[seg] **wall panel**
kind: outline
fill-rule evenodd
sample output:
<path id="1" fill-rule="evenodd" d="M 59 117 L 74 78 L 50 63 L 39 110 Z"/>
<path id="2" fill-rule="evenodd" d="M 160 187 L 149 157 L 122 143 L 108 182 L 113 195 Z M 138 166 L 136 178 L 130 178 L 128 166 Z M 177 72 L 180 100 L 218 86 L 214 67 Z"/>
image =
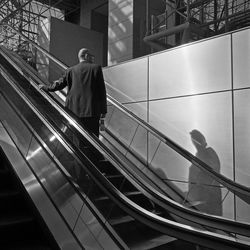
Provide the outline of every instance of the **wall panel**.
<path id="1" fill-rule="evenodd" d="M 249 87 L 250 87 L 250 69 L 249 71 L 250 65 L 250 29 L 248 29 L 238 32 L 237 32 L 232 35 L 233 53 L 233 70 L 234 84 L 234 88 Z"/>
<path id="2" fill-rule="evenodd" d="M 235 177 L 236 181 L 246 186 L 250 187 L 250 169 L 249 165 L 250 159 L 250 115 L 249 117 L 250 111 L 250 89 L 247 90 L 235 91 L 234 96 L 234 113 L 235 135 Z"/>
<path id="3" fill-rule="evenodd" d="M 149 97 L 150 99 L 163 98 L 174 96 L 188 95 L 207 92 L 225 90 L 231 88 L 231 76 L 230 72 L 231 68 L 230 51 L 230 35 L 186 46 L 154 55 L 149 57 L 149 84 L 150 88 Z"/>
<path id="4" fill-rule="evenodd" d="M 50 53 L 54 55 L 63 62 L 69 66 L 71 66 L 78 63 L 78 50 L 84 47 L 88 48 L 95 57 L 95 62 L 101 65 L 103 61 L 103 34 L 68 22 L 65 22 L 55 18 L 51 18 L 50 46 Z"/>
<path id="5" fill-rule="evenodd" d="M 105 79 L 110 86 L 107 86 L 109 92 L 113 97 L 118 99 L 121 102 L 132 102 L 145 101 L 147 98 L 147 58 L 143 58 L 141 59 L 132 61 L 125 63 L 123 63 L 113 67 L 107 68 L 103 70 Z"/>
<path id="6" fill-rule="evenodd" d="M 233 156 L 232 135 L 232 113 L 231 109 L 232 105 L 231 100 L 231 92 L 209 94 L 189 97 L 168 99 L 156 101 L 151 101 L 149 104 L 149 120 L 150 124 L 174 141 L 195 155 L 195 149 L 191 141 L 190 133 L 193 129 L 197 129 L 205 136 L 208 146 L 212 147 L 218 154 L 221 164 L 221 173 L 222 173 L 232 179 L 233 168 L 232 163 Z"/>

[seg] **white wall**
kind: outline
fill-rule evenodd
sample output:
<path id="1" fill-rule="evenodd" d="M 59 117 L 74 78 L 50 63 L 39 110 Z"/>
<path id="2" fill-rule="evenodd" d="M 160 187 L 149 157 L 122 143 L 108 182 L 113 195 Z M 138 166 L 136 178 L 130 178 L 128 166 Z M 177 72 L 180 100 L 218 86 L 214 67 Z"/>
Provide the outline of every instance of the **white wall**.
<path id="1" fill-rule="evenodd" d="M 249 116 L 250 110 L 250 73 L 249 69 L 250 63 L 250 28 L 237 32 L 193 43 L 173 49 L 116 65 L 104 69 L 105 80 L 111 85 L 107 87 L 109 93 L 142 118 L 147 121 L 161 132 L 187 150 L 194 154 L 196 151 L 191 141 L 190 130 L 197 129 L 204 135 L 209 146 L 215 150 L 220 160 L 221 166 L 220 172 L 227 177 L 250 188 L 250 170 L 249 166 L 250 158 L 250 120 Z M 188 188 L 187 183 L 190 163 L 161 144 L 155 139 L 147 139 L 147 132 L 140 132 L 141 136 L 132 136 L 134 128 L 131 124 L 132 131 L 122 129 L 122 123 L 125 128 L 133 122 L 123 121 L 120 117 L 119 126 L 129 144 L 134 145 L 136 149 L 150 161 L 154 166 L 163 170 L 167 177 L 184 191 Z M 230 192 L 223 203 L 223 215 L 233 219 L 235 212 L 238 219 L 250 221 L 248 214 L 249 206 L 236 199 L 236 208 L 233 196 Z M 223 195 L 227 194 L 223 189 Z"/>

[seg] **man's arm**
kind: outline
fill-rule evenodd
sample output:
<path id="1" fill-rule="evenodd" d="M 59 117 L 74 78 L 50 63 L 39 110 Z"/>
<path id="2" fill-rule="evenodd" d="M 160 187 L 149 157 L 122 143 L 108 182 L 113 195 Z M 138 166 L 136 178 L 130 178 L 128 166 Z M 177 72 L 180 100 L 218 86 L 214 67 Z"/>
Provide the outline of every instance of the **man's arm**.
<path id="1" fill-rule="evenodd" d="M 70 72 L 68 71 L 64 74 L 65 75 L 52 83 L 54 84 L 48 85 L 43 84 L 39 85 L 39 88 L 45 91 L 52 92 L 59 90 L 61 90 L 67 86 L 70 78 Z"/>

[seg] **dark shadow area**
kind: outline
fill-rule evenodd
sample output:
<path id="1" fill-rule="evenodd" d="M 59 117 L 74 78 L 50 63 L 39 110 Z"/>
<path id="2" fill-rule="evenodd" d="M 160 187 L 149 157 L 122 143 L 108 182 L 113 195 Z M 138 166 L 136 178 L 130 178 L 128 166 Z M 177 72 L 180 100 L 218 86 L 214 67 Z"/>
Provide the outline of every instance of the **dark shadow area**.
<path id="1" fill-rule="evenodd" d="M 187 200 L 196 208 L 201 211 L 209 214 L 218 215 L 222 215 L 222 199 L 221 188 L 218 182 L 217 182 L 201 169 L 196 166 L 192 164 L 189 169 L 189 186 L 187 196 Z M 215 172 L 220 173 L 220 161 L 218 155 L 212 147 L 208 147 L 206 140 L 203 134 L 199 131 L 195 129 L 190 132 L 192 142 L 196 149 L 197 150 L 195 156 L 211 167 Z"/>

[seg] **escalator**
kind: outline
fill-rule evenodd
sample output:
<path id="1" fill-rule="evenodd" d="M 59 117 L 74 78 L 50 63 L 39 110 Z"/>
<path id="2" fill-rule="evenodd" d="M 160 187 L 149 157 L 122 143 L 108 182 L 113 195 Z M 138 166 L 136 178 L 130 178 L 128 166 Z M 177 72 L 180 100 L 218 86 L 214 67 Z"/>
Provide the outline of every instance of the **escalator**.
<path id="1" fill-rule="evenodd" d="M 148 135 L 144 138 L 148 137 L 156 144 L 157 150 L 152 154 L 157 154 L 157 151 L 166 151 L 169 155 L 169 149 L 175 152 L 170 157 L 172 158 L 176 157 L 176 161 L 180 161 L 181 158 L 185 158 L 189 162 L 195 165 L 203 170 L 216 181 L 217 181 L 230 193 L 234 194 L 239 197 L 245 202 L 249 204 L 250 189 L 249 188 L 234 182 L 222 175 L 212 170 L 210 166 L 203 162 L 158 131 L 142 120 L 134 115 L 134 114 L 110 96 L 108 94 L 109 109 L 111 110 L 108 114 L 108 129 L 106 129 L 106 133 L 102 133 L 103 138 L 105 143 L 114 150 L 116 150 L 118 154 L 120 152 L 114 148 L 117 147 L 125 155 L 127 159 L 134 158 L 133 160 L 139 165 L 143 165 L 147 167 L 147 172 L 150 172 L 149 164 L 145 156 L 136 151 L 136 145 L 130 145 L 134 143 L 125 140 L 127 139 L 115 131 L 120 129 L 113 126 L 119 118 L 128 122 L 130 127 L 135 127 L 135 133 L 129 136 L 135 137 L 135 138 L 141 134 Z M 37 79 L 39 83 L 45 83 L 49 84 L 50 78 L 49 74 L 51 74 L 54 78 L 61 75 L 67 67 L 61 62 L 50 54 L 45 50 L 31 41 L 20 33 L 9 26 L 15 32 L 21 36 L 32 48 L 32 50 L 38 50 L 38 57 L 42 58 L 42 69 L 36 66 L 36 70 L 35 71 L 31 68 L 20 73 L 25 73 L 29 75 L 32 69 L 34 74 L 38 76 Z M 65 94 L 58 92 L 57 94 L 52 96 L 63 105 L 64 104 Z M 20 65 L 25 64 L 25 61 L 20 61 L 20 57 L 16 57 L 15 53 L 12 53 L 12 59 L 21 67 Z M 155 178 L 154 174 L 149 176 L 149 179 Z M 165 179 L 169 182 L 167 186 L 171 185 L 171 180 Z M 160 182 L 159 178 L 156 177 L 156 182 Z M 176 201 L 180 202 L 177 197 L 175 197 Z M 106 83 L 108 88 L 111 86 L 107 83 Z M 113 141 L 117 140 L 119 145 Z M 178 156 L 174 156 L 174 155 L 176 151 Z M 165 184 L 164 188 L 168 188 Z M 184 201 L 187 201 L 186 196 Z M 181 200 L 183 203 L 183 196 Z M 166 165 L 166 162 L 162 163 Z M 150 166 L 154 168 L 156 166 Z M 167 191 L 171 193 L 171 190 Z"/>
<path id="2" fill-rule="evenodd" d="M 194 164 L 198 168 L 207 175 L 207 178 L 213 178 L 214 182 L 221 186 L 220 188 L 225 194 L 222 201 L 225 203 L 229 197 L 235 195 L 248 204 L 250 203 L 250 190 L 249 188 L 234 182 L 217 172 L 212 170 L 210 166 L 188 152 L 155 129 L 137 117 L 118 102 L 110 96 L 108 96 L 109 108 L 111 110 L 108 115 L 109 124 L 108 125 L 107 133 L 102 133 L 102 138 L 105 144 L 119 155 L 119 157 L 123 157 L 123 161 L 131 162 L 132 158 L 132 165 L 139 165 L 139 167 L 135 166 L 132 166 L 131 172 L 142 172 L 141 168 L 144 168 L 142 175 L 147 175 L 147 180 L 159 191 L 167 195 L 172 195 L 172 199 L 182 204 L 187 204 L 188 207 L 196 207 L 191 205 L 188 199 L 189 194 L 185 194 L 173 185 L 171 179 L 165 176 L 161 177 L 157 172 L 161 172 L 161 169 L 157 169 L 153 164 L 148 162 L 147 156 L 141 154 L 136 151 L 136 137 L 143 136 L 151 139 L 153 148 L 156 144 L 156 151 L 151 153 L 155 155 L 165 152 L 179 164 L 183 164 L 184 160 L 186 165 Z M 50 62 L 47 66 L 47 75 L 49 73 L 53 75 L 53 77 L 61 75 L 67 67 L 61 62 L 46 51 L 32 42 L 30 41 L 21 34 L 18 35 L 24 37 L 25 41 L 30 43 L 31 47 L 36 48 L 39 52 L 39 57 L 44 58 L 45 62 Z M 135 143 L 132 141 L 126 141 L 126 139 L 119 134 L 119 129 L 125 129 L 123 128 L 119 128 L 119 122 L 116 121 L 120 119 L 130 124 L 129 125 L 130 127 L 134 127 L 135 132 L 129 136 L 135 138 Z M 60 96 L 54 95 L 55 98 L 62 104 L 64 103 L 62 94 L 59 92 Z M 19 60 L 14 55 L 14 60 L 20 64 Z M 45 83 L 51 77 L 45 76 Z M 147 145 L 146 139 L 142 140 Z M 42 75 L 38 68 L 37 69 L 40 75 Z M 218 189 L 215 184 L 214 190 Z M 163 162 L 163 164 L 167 165 L 167 162 Z M 167 193 L 163 191 L 167 188 Z M 106 87 L 109 87 L 108 82 Z M 51 68 L 49 64 L 52 64 Z"/>
<path id="3" fill-rule="evenodd" d="M 100 222 L 110 236 L 120 248 L 149 249 L 159 247 L 173 249 L 188 248 L 195 249 L 196 245 L 203 245 L 215 249 L 235 249 L 239 248 L 243 249 L 249 247 L 248 243 L 224 234 L 220 235 L 211 230 L 204 230 L 204 226 L 199 223 L 193 223 L 193 228 L 174 221 L 183 221 L 183 219 L 161 208 L 150 195 L 145 196 L 142 191 L 142 181 L 139 181 L 123 168 L 121 162 L 93 136 L 82 130 L 74 119 L 68 117 L 66 113 L 55 105 L 53 106 L 37 91 L 35 86 L 28 82 L 26 72 L 19 68 L 19 74 L 5 58 L 1 56 L 1 71 L 2 75 L 1 86 L 2 99 L 7 111 L 14 110 L 28 129 L 33 131 L 32 135 L 39 143 L 39 149 L 46 150 L 50 157 L 56 161 L 57 165 L 61 165 L 68 182 L 83 192 L 82 199 L 89 200 L 90 204 L 95 207 L 93 212 Z M 73 145 L 71 139 L 74 135 L 80 138 L 84 146 L 80 150 Z M 30 147 L 34 147 L 31 154 L 27 153 L 25 158 L 30 162 L 35 161 L 35 148 L 31 143 Z M 15 124 L 11 122 L 9 128 L 15 129 Z M 235 223 L 235 228 L 240 228 L 239 224 Z M 44 179 L 51 177 L 43 175 Z M 58 189 L 59 194 L 63 187 Z M 148 193 L 145 188 L 144 194 Z M 20 135 L 22 140 L 26 139 Z M 172 211 L 177 210 L 173 207 Z"/>

